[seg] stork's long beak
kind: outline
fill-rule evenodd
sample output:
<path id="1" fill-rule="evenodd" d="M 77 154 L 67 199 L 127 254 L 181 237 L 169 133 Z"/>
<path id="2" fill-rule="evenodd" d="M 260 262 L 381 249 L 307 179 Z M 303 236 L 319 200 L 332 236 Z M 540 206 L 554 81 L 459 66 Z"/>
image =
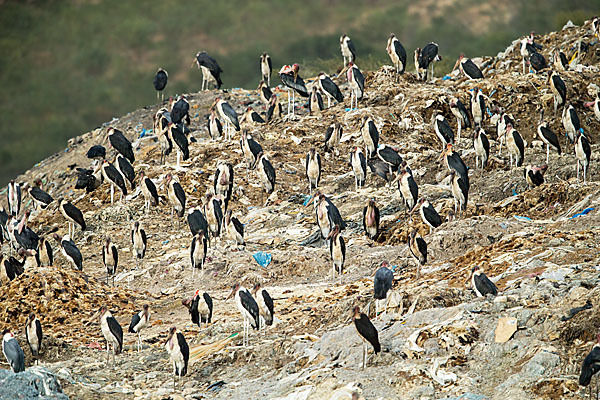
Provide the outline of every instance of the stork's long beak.
<path id="1" fill-rule="evenodd" d="M 472 279 L 473 274 L 472 270 L 471 273 L 470 273 L 468 278 L 464 281 L 464 283 L 466 286 L 471 279 Z"/>
<path id="2" fill-rule="evenodd" d="M 338 76 L 343 76 L 346 72 L 348 69 L 348 65 L 346 65 L 340 72 Z"/>
<path id="3" fill-rule="evenodd" d="M 294 69 L 294 83 L 296 83 L 297 78 L 298 74 L 297 70 Z"/>
<path id="4" fill-rule="evenodd" d="M 399 181 L 401 179 L 402 175 L 403 174 L 396 174 L 395 178 L 394 179 L 391 183 L 390 185 L 392 185 Z"/>
<path id="5" fill-rule="evenodd" d="M 196 58 L 194 56 L 194 59 L 190 67 L 191 68 L 193 68 L 193 66 L 196 62 L 196 65 L 198 63 Z"/>
<path id="6" fill-rule="evenodd" d="M 460 59 L 457 59 L 457 60 L 451 72 L 455 70 L 457 70 L 455 69 L 459 66 L 460 60 Z"/>
<path id="7" fill-rule="evenodd" d="M 409 214 L 411 215 L 418 209 L 420 205 L 418 201 L 413 208 L 411 210 Z"/>
<path id="8" fill-rule="evenodd" d="M 96 311 L 89 320 L 84 323 L 84 326 L 88 326 L 93 323 L 99 318 L 100 312 L 98 311 Z"/>
<path id="9" fill-rule="evenodd" d="M 310 195 L 310 197 L 306 203 L 305 207 L 309 207 L 310 206 L 312 202 L 315 197 L 314 193 L 311 197 Z"/>
<path id="10" fill-rule="evenodd" d="M 444 156 L 448 153 L 448 148 L 446 148 L 442 153 L 439 158 L 438 161 L 438 162 L 443 160 Z"/>
<path id="11" fill-rule="evenodd" d="M 587 102 L 585 103 L 584 104 L 585 107 L 590 107 L 594 106 L 595 102 Z"/>

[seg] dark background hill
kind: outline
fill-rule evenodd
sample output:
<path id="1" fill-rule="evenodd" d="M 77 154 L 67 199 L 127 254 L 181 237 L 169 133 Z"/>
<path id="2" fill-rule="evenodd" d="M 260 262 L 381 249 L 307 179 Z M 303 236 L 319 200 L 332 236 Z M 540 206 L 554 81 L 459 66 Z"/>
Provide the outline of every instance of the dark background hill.
<path id="1" fill-rule="evenodd" d="M 223 69 L 224 88 L 238 87 L 253 88 L 258 84 L 258 56 L 265 50 L 271 54 L 275 70 L 284 64 L 297 62 L 302 65 L 304 77 L 323 69 L 331 73 L 340 67 L 339 35 L 345 32 L 354 40 L 358 54 L 357 64 L 363 69 L 371 69 L 389 61 L 384 48 L 389 32 L 395 32 L 406 48 L 411 61 L 414 48 L 435 40 L 446 60 L 437 71 L 449 70 L 460 51 L 470 56 L 493 55 L 502 50 L 515 38 L 533 30 L 539 33 L 560 29 L 568 19 L 578 24 L 600 11 L 600 0 L 563 1 L 519 0 L 493 1 L 469 0 L 420 1 L 396 0 L 365 1 L 309 0 L 301 2 L 263 1 L 205 1 L 182 2 L 75 0 L 71 1 L 0 1 L 0 80 L 2 87 L 0 122 L 0 181 L 2 185 L 43 158 L 65 147 L 66 140 L 127 112 L 157 102 L 152 80 L 158 66 L 170 72 L 166 95 L 200 90 L 202 72 L 190 66 L 196 51 L 206 50 L 217 59 Z"/>

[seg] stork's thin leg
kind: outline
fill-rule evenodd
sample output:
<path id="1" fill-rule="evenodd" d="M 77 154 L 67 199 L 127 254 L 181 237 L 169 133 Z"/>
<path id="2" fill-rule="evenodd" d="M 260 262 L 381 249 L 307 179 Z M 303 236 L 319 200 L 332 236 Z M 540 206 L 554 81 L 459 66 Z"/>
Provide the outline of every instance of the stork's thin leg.
<path id="1" fill-rule="evenodd" d="M 363 344 L 363 369 L 367 368 L 366 367 L 367 359 L 367 346 L 366 342 L 364 343 Z"/>
<path id="2" fill-rule="evenodd" d="M 180 156 L 181 158 L 180 150 L 178 150 L 177 153 L 177 169 L 181 168 L 180 167 Z"/>
<path id="3" fill-rule="evenodd" d="M 457 143 L 460 142 L 461 127 L 462 127 L 461 119 L 459 118 L 457 119 L 458 127 L 458 136 Z"/>
<path id="4" fill-rule="evenodd" d="M 111 182 L 111 205 L 113 205 L 114 199 L 114 186 Z"/>
<path id="5" fill-rule="evenodd" d="M 583 166 L 584 181 L 584 185 L 586 183 L 587 167 L 587 166 L 585 163 Z"/>
<path id="6" fill-rule="evenodd" d="M 327 98 L 328 102 L 328 107 L 327 105 L 328 109 L 330 106 L 330 102 L 331 100 L 328 94 Z"/>
<path id="7" fill-rule="evenodd" d="M 549 161 L 549 145 L 547 145 L 547 154 L 546 163 L 550 162 Z"/>
<path id="8" fill-rule="evenodd" d="M 524 56 L 522 60 L 523 74 L 525 74 L 525 68 L 526 64 Z"/>
<path id="9" fill-rule="evenodd" d="M 418 262 L 417 267 L 416 279 L 419 280 L 420 278 L 420 269 L 421 265 L 420 262 Z"/>

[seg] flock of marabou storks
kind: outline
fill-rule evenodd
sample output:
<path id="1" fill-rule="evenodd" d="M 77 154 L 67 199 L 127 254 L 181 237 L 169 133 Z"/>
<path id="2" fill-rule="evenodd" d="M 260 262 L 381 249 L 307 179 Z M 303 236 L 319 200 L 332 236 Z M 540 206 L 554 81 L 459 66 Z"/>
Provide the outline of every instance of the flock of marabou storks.
<path id="1" fill-rule="evenodd" d="M 276 178 L 275 170 L 260 144 L 241 125 L 266 123 L 278 119 L 295 119 L 295 94 L 308 99 L 308 113 L 319 113 L 333 102 L 342 103 L 345 97 L 333 78 L 324 73 L 306 83 L 299 74 L 299 64 L 283 65 L 278 74 L 287 91 L 287 111 L 284 115 L 276 93 L 271 90 L 272 63 L 269 54 L 260 55 L 261 80 L 257 90 L 259 99 L 266 105 L 265 117 L 248 106 L 241 118 L 227 101 L 217 96 L 211 107 L 206 128 L 211 139 L 230 139 L 240 130 L 240 144 L 248 175 L 255 170 L 268 197 L 275 190 Z M 463 127 L 473 129 L 472 141 L 476 156 L 476 168 L 485 168 L 489 157 L 490 143 L 482 125 L 487 117 L 496 126 L 500 152 L 504 143 L 508 149 L 510 166 L 523 167 L 525 144 L 516 127 L 515 119 L 496 103 L 491 103 L 478 87 L 469 91 L 470 108 L 457 97 L 450 99 L 450 108 L 457 121 L 457 135 L 444 115 L 438 112 L 432 119 L 432 128 L 441 143 L 443 160 L 450 173 L 455 207 L 448 220 L 467 210 L 469 187 L 469 169 L 455 150 Z M 133 145 L 120 130 L 109 126 L 106 137 L 117 153 L 113 163 L 106 161 L 107 149 L 100 144 L 91 147 L 86 155 L 93 160 L 90 169 L 80 168 L 76 188 L 92 192 L 106 182 L 110 184 L 111 205 L 114 201 L 115 186 L 121 193 L 121 200 L 131 192 L 143 194 L 145 211 L 168 202 L 171 207 L 171 223 L 176 213 L 177 224 L 186 212 L 186 193 L 174 172 L 165 176 L 166 195 L 160 195 L 155 182 L 142 171 L 136 174 Z M 27 225 L 31 210 L 22 210 L 22 190 L 26 191 L 39 211 L 45 210 L 55 201 L 45 190 L 41 180 L 21 185 L 12 180 L 7 187 L 8 209 L 0 208 L 1 242 L 7 241 L 11 252 L 17 251 L 17 257 L 0 255 L 0 277 L 4 285 L 27 269 L 53 265 L 54 255 L 52 245 L 46 236 L 40 236 Z M 363 146 L 352 146 L 349 159 L 357 190 L 365 185 L 368 167 L 372 173 L 397 186 L 408 214 L 418 213 L 432 231 L 442 224 L 442 218 L 428 199 L 421 197 L 411 169 L 395 147 L 380 143 L 379 131 L 372 117 L 363 116 L 361 127 Z M 203 269 L 210 240 L 223 234 L 239 246 L 244 246 L 244 226 L 228 208 L 233 190 L 234 175 L 232 163 L 219 161 L 217 166 L 211 191 L 204 197 L 202 206 L 187 209 L 187 222 L 192 235 L 190 254 L 192 270 Z M 546 73 L 554 100 L 554 113 L 563 108 L 561 120 L 569 143 L 574 149 L 578 180 L 581 165 L 585 182 L 591 155 L 590 144 L 582 128 L 575 108 L 568 102 L 566 85 L 559 73 L 574 66 L 559 48 L 554 51 L 552 63 L 548 64 L 533 33 L 521 41 L 520 51 L 523 58 L 523 72 Z M 334 203 L 318 189 L 321 177 L 321 156 L 316 148 L 311 148 L 306 156 L 305 165 L 310 197 L 305 204 L 313 203 L 321 237 L 327 241 L 332 262 L 332 278 L 343 273 L 347 246 L 341 233 L 347 225 Z M 154 130 L 161 152 L 160 163 L 164 164 L 174 149 L 177 153 L 176 171 L 184 171 L 180 163 L 190 158 L 189 145 L 196 141 L 191 134 L 190 106 L 184 95 L 175 100 L 169 97 L 168 106 L 160 108 L 154 116 Z M 273 298 L 257 283 L 251 291 L 236 283 L 228 298 L 234 297 L 244 322 L 243 346 L 248 345 L 249 328 L 258 329 L 274 324 Z M 52 232 L 64 257 L 79 271 L 83 269 L 83 257 L 74 240 L 77 225 L 84 231 L 87 226 L 82 212 L 68 200 L 61 198 L 56 201 L 57 207 L 68 223 L 68 235 L 61 236 Z M 355 62 L 356 50 L 350 38 L 345 34 L 339 39 L 344 66 L 337 78 L 345 76 L 350 90 L 350 109 L 357 107 L 365 92 L 365 78 Z M 546 165 L 524 167 L 525 179 L 530 187 L 543 184 L 551 148 L 562 155 L 559 138 L 549 127 L 540 104 L 540 120 L 537 132 L 546 147 Z M 182 332 L 173 327 L 169 331 L 165 347 L 173 362 L 174 379 L 187 374 L 190 350 Z M 95 314 L 107 343 L 108 361 L 111 345 L 115 356 L 123 350 L 123 330 L 106 306 L 102 306 Z M 199 326 L 212 321 L 213 301 L 209 294 L 198 291 L 181 302 L 189 311 L 193 323 Z M 438 45 L 432 42 L 413 52 L 417 80 L 433 81 L 433 64 L 441 59 Z M 367 364 L 367 343 L 371 344 L 376 354 L 381 351 L 377 330 L 366 314 L 353 306 L 351 316 L 358 333 L 364 342 L 363 369 Z M 385 261 L 374 275 L 374 296 L 377 317 L 381 303 L 387 304 L 395 276 Z M 193 61 L 203 73 L 202 89 L 208 89 L 211 84 L 220 89 L 222 70 L 215 59 L 204 52 L 198 52 Z M 25 370 L 24 353 L 11 332 L 5 330 L 2 344 L 4 355 L 15 373 Z M 407 53 L 396 36 L 392 33 L 388 39 L 386 49 L 394 67 L 396 81 L 406 71 Z M 131 245 L 137 268 L 146 255 L 147 237 L 140 220 L 131 223 Z M 102 244 L 102 258 L 107 272 L 106 281 L 114 280 L 119 264 L 118 248 L 107 235 Z M 32 355 L 37 359 L 42 344 L 42 324 L 32 312 L 27 319 L 25 333 Z M 427 262 L 427 242 L 414 228 L 409 235 L 408 248 L 418 265 L 416 275 L 419 280 L 421 266 Z M 374 200 L 368 200 L 363 211 L 363 225 L 366 236 L 373 240 L 379 233 L 379 211 Z M 497 288 L 479 266 L 471 270 L 471 283 L 477 296 L 497 295 Z M 582 365 L 580 383 L 586 387 L 600 367 L 600 344 L 596 344 Z M 138 352 L 142 346 L 141 331 L 150 324 L 150 306 L 144 305 L 141 311 L 133 315 L 128 331 L 137 335 Z M 323 150 L 338 155 L 343 126 L 335 120 L 326 130 Z M 486 79 L 477 63 L 461 54 L 454 67 L 469 80 Z M 168 72 L 160 68 L 153 79 L 158 99 L 168 83 Z M 599 99 L 584 104 L 592 108 L 600 121 Z M 595 36 L 600 30 L 600 19 L 594 18 L 591 25 Z"/>

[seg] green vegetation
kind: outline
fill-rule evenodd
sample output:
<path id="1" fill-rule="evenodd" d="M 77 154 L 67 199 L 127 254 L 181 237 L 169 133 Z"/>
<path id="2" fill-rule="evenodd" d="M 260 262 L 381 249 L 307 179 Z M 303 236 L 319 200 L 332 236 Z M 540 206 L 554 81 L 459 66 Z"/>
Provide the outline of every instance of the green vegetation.
<path id="1" fill-rule="evenodd" d="M 333 0 L 295 2 L 279 1 L 213 1 L 175 2 L 96 0 L 73 0 L 69 1 L 8 1 L 0 3 L 0 72 L 3 93 L 1 101 L 0 185 L 52 153 L 65 147 L 67 139 L 89 130 L 113 118 L 156 101 L 152 80 L 159 66 L 170 72 L 166 95 L 200 90 L 201 72 L 189 67 L 197 50 L 206 50 L 218 60 L 224 71 L 224 87 L 256 88 L 258 80 L 258 56 L 265 50 L 271 54 L 275 68 L 294 62 L 302 63 L 304 77 L 322 70 L 332 72 L 341 67 L 342 60 L 339 54 L 339 35 L 345 32 L 354 40 L 358 53 L 357 64 L 363 69 L 370 69 L 389 62 L 384 49 L 389 32 L 395 32 L 406 48 L 411 63 L 414 48 L 435 40 L 439 45 L 448 69 L 461 51 L 468 55 L 494 54 L 503 49 L 515 38 L 532 30 L 540 33 L 558 29 L 570 18 L 577 24 L 599 12 L 600 0 L 574 1 L 509 0 L 504 2 L 473 0 L 450 1 L 441 12 L 436 12 L 438 1 L 413 2 L 408 0 L 349 1 Z"/>

